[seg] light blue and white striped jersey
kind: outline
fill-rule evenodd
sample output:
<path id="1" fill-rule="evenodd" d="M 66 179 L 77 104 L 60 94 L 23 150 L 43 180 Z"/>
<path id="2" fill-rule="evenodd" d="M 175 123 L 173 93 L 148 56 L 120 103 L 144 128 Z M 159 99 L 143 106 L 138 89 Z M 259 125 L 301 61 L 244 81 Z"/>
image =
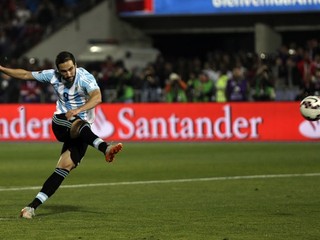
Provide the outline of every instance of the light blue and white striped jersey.
<path id="1" fill-rule="evenodd" d="M 33 77 L 40 82 L 46 83 L 50 83 L 53 87 L 56 93 L 58 98 L 56 104 L 56 110 L 54 114 L 66 113 L 68 110 L 75 109 L 85 104 L 89 97 L 89 93 L 94 90 L 99 89 L 99 87 L 93 75 L 86 70 L 82 68 L 77 68 L 76 73 L 75 80 L 72 86 L 67 87 L 62 81 L 62 77 L 57 70 L 51 69 L 36 72 L 32 72 Z M 84 120 L 92 124 L 94 120 L 94 109 L 93 109 L 79 113 L 79 117 Z"/>

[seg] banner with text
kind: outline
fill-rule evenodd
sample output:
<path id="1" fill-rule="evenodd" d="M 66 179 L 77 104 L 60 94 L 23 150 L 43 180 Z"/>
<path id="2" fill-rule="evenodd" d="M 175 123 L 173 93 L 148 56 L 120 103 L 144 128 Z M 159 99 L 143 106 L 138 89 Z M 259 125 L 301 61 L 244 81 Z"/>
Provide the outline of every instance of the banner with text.
<path id="1" fill-rule="evenodd" d="M 216 103 L 164 104 L 101 104 L 96 109 L 96 120 L 92 127 L 93 131 L 106 140 L 123 141 L 307 141 L 320 139 L 320 121 L 312 122 L 307 121 L 300 115 L 298 102 L 283 103 L 277 102 L 268 103 L 230 103 L 220 104 Z M 56 141 L 51 129 L 51 118 L 55 108 L 55 104 L 14 104 L 6 105 L 1 106 L 0 127 L 0 141 Z"/>
<path id="2" fill-rule="evenodd" d="M 149 7 L 144 7 L 144 10 L 133 10 L 120 12 L 121 15 L 141 15 L 145 14 L 154 15 L 196 15 L 203 14 L 244 13 L 277 13 L 300 12 L 306 12 L 310 11 L 314 12 L 320 10 L 320 0 L 182 0 L 143 0 L 147 3 L 143 4 Z"/>

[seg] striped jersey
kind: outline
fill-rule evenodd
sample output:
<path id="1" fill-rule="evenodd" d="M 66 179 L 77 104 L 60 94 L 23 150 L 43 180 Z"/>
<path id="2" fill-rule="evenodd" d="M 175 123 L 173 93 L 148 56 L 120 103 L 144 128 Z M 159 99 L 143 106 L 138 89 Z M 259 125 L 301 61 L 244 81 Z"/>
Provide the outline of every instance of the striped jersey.
<path id="1" fill-rule="evenodd" d="M 71 109 L 75 109 L 85 104 L 89 97 L 89 93 L 94 90 L 99 89 L 99 87 L 93 75 L 83 68 L 77 68 L 74 83 L 70 86 L 66 86 L 63 82 L 62 77 L 57 70 L 51 69 L 36 72 L 32 72 L 33 77 L 40 82 L 46 83 L 50 83 L 53 87 L 57 95 L 56 110 L 54 114 L 58 114 L 65 113 Z M 84 120 L 92 124 L 94 120 L 94 108 L 86 111 L 79 113 L 79 117 Z"/>

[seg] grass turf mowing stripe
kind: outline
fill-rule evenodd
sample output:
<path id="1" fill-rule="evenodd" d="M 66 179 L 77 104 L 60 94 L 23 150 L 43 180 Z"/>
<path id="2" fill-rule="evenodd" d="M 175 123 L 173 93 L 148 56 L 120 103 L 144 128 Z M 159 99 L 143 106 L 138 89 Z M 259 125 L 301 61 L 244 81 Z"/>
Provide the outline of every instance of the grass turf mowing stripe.
<path id="1" fill-rule="evenodd" d="M 302 174 L 296 173 L 298 174 L 280 174 L 260 175 L 238 176 L 215 177 L 205 178 L 180 179 L 162 180 L 139 181 L 125 182 L 102 183 L 88 184 L 66 185 L 60 186 L 60 188 L 80 188 L 91 187 L 108 186 L 131 185 L 139 185 L 152 184 L 175 183 L 195 182 L 208 181 L 214 181 L 233 180 L 256 179 L 280 178 L 303 177 L 315 177 L 320 176 L 320 173 L 300 173 Z M 24 187 L 4 188 L 0 188 L 0 192 L 9 191 L 15 191 L 32 190 L 39 189 L 41 186 L 32 186 L 28 187 Z"/>

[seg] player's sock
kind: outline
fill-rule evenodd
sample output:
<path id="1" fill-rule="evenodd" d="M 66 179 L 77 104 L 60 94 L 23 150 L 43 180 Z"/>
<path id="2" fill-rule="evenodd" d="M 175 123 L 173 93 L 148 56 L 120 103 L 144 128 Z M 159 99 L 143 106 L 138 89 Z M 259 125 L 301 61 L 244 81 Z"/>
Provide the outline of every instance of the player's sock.
<path id="1" fill-rule="evenodd" d="M 104 153 L 105 153 L 107 148 L 108 144 L 92 132 L 92 131 L 88 124 L 84 124 L 79 130 L 79 134 L 83 141 L 84 141 L 88 144 L 94 147 L 100 151 Z"/>
<path id="2" fill-rule="evenodd" d="M 35 209 L 40 205 L 45 202 L 48 198 L 52 196 L 59 187 L 65 178 L 69 173 L 69 171 L 65 169 L 57 168 L 56 168 L 53 174 L 47 179 L 42 188 L 33 201 L 27 206 L 32 207 Z"/>

